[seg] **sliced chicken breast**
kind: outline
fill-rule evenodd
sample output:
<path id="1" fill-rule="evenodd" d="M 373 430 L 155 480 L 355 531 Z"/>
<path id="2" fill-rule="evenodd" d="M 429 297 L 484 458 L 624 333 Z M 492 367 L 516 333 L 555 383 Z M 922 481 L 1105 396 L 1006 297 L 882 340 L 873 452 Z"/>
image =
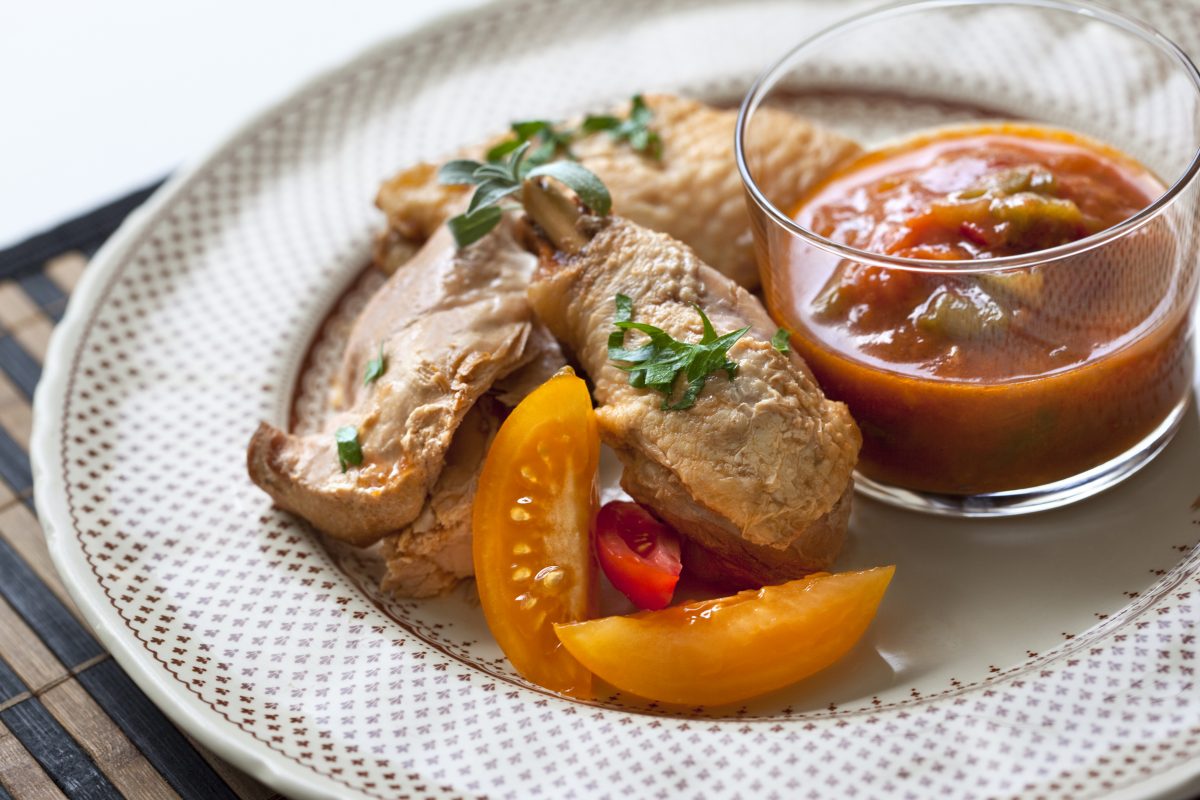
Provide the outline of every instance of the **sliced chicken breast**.
<path id="1" fill-rule="evenodd" d="M 445 466 L 430 492 L 419 516 L 396 535 L 387 537 L 381 542 L 381 552 L 386 562 L 387 570 L 382 587 L 401 597 L 428 597 L 446 593 L 462 579 L 473 576 L 472 545 L 472 509 L 480 471 L 492 440 L 510 409 L 564 366 L 565 359 L 556 341 L 539 323 L 531 333 L 525 349 L 530 361 L 513 373 L 499 380 L 488 395 L 482 396 L 463 419 L 446 454 Z"/>
<path id="2" fill-rule="evenodd" d="M 725 582 L 752 585 L 777 582 L 829 567 L 843 544 L 849 514 L 851 477 L 862 438 L 845 405 L 826 399 L 799 355 L 782 353 L 769 343 L 776 327 L 757 298 L 703 263 L 687 245 L 621 218 L 579 218 L 576 237 L 563 233 L 561 222 L 550 221 L 527 197 L 526 208 L 567 251 L 546 244 L 529 295 L 540 320 L 573 352 L 594 383 L 601 435 L 624 463 L 622 487 L 703 550 L 688 566 Z M 628 374 L 608 359 L 608 336 L 613 332 L 616 294 L 634 299 L 634 320 L 655 325 L 679 340 L 699 341 L 703 327 L 694 306 L 705 309 L 718 333 L 751 327 L 727 354 L 739 367 L 732 381 L 722 372 L 711 375 L 692 407 L 681 411 L 664 410 L 662 394 L 630 385 Z M 627 347 L 637 347 L 639 334 L 629 333 Z"/>
<path id="3" fill-rule="evenodd" d="M 380 585 L 399 596 L 419 598 L 440 595 L 450 590 L 462 579 L 473 575 L 471 523 L 473 501 L 481 468 L 488 449 L 504 417 L 504 411 L 498 402 L 485 396 L 464 417 L 446 454 L 446 462 L 419 516 L 399 533 L 382 540 L 380 551 L 386 562 L 386 573 Z"/>
<path id="4" fill-rule="evenodd" d="M 297 437 L 263 422 L 253 437 L 247 452 L 250 477 L 282 507 L 296 513 L 330 535 L 362 547 L 415 521 L 444 466 L 446 453 L 463 417 L 494 383 L 531 359 L 526 346 L 535 325 L 525 294 L 535 259 L 515 243 L 507 223 L 469 249 L 457 250 L 447 230 L 440 228 L 408 265 L 397 271 L 372 299 L 352 329 L 333 397 L 337 409 L 321 433 Z M 345 425 L 356 427 L 363 463 L 341 468 L 333 432 Z M 364 383 L 365 368 L 381 351 L 386 359 L 386 371 L 374 382 Z"/>

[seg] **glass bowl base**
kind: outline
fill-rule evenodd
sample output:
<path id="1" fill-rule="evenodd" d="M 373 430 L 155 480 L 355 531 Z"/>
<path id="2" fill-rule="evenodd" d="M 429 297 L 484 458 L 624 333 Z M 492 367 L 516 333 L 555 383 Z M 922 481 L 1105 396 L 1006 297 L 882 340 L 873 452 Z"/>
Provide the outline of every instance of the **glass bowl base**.
<path id="1" fill-rule="evenodd" d="M 998 517 L 1022 515 L 1058 508 L 1083 500 L 1116 485 L 1137 472 L 1161 452 L 1174 436 L 1190 402 L 1190 393 L 1145 438 L 1123 453 L 1087 471 L 1063 480 L 1030 488 L 983 494 L 963 495 L 930 493 L 907 489 L 876 481 L 855 472 L 855 485 L 858 493 L 892 506 L 934 515 L 956 517 Z"/>

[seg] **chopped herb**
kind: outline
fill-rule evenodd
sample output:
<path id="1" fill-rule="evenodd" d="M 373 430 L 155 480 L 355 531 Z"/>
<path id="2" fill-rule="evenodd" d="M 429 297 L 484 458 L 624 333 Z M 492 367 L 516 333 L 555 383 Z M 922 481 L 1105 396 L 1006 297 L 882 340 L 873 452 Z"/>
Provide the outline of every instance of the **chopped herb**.
<path id="1" fill-rule="evenodd" d="M 703 334 L 699 343 L 681 342 L 656 326 L 632 321 L 633 303 L 628 296 L 619 293 L 615 298 L 616 313 L 613 321 L 618 330 L 609 335 L 608 355 L 611 360 L 628 363 L 617 367 L 629 372 L 629 385 L 654 389 L 665 396 L 661 408 L 665 410 L 683 410 L 692 406 L 709 376 L 723 370 L 731 381 L 736 377 L 738 365 L 727 357 L 728 349 L 748 331 L 749 326 L 718 336 L 705 312 L 698 306 L 694 306 L 702 321 Z M 649 342 L 635 349 L 626 349 L 624 341 L 627 330 L 636 330 L 649 337 Z M 671 403 L 679 375 L 685 376 L 687 384 L 679 400 Z"/>
<path id="2" fill-rule="evenodd" d="M 383 346 L 380 342 L 378 354 L 375 358 L 368 361 L 364 377 L 364 386 L 368 385 L 374 382 L 385 373 L 387 366 L 386 356 L 383 351 Z"/>
<path id="3" fill-rule="evenodd" d="M 538 145 L 528 154 L 528 160 L 535 164 L 546 163 L 561 155 L 574 160 L 570 146 L 575 137 L 571 130 L 558 130 L 555 123 L 545 120 L 529 120 L 511 123 L 512 138 L 504 141 L 490 149 L 486 155 L 486 161 L 497 164 L 527 141 Z"/>
<path id="4" fill-rule="evenodd" d="M 610 115 L 588 115 L 577 130 L 561 129 L 553 122 L 545 120 L 529 120 L 511 123 L 512 137 L 492 147 L 487 153 L 485 162 L 467 159 L 455 159 L 443 165 L 438 174 L 439 182 L 449 185 L 472 185 L 477 187 L 466 212 L 449 220 L 448 225 L 459 248 L 467 247 L 482 238 L 499 224 L 505 209 L 500 202 L 518 192 L 524 180 L 539 177 L 552 178 L 572 189 L 584 204 L 601 216 L 607 215 L 611 206 L 611 197 L 599 178 L 576 162 L 570 145 L 578 138 L 606 130 L 616 139 L 628 142 L 633 149 L 655 159 L 661 158 L 662 139 L 650 126 L 654 114 L 640 94 L 632 97 L 630 111 L 625 119 Z M 571 159 L 566 161 L 554 161 L 560 157 Z"/>
<path id="5" fill-rule="evenodd" d="M 611 209 L 611 197 L 605 185 L 596 175 L 576 162 L 559 161 L 536 167 L 527 174 L 529 178 L 545 177 L 554 179 L 570 188 L 589 209 L 601 216 L 607 215 Z"/>
<path id="6" fill-rule="evenodd" d="M 506 160 L 494 163 L 459 160 L 449 162 L 439 170 L 439 181 L 446 184 L 473 185 L 477 187 L 465 213 L 450 219 L 447 223 L 459 248 L 467 247 L 489 233 L 502 219 L 504 208 L 498 203 L 519 191 L 525 180 L 541 177 L 551 178 L 567 186 L 596 214 L 607 215 L 611 207 L 611 198 L 604 184 L 590 171 L 574 162 L 566 161 L 537 164 L 528 157 L 532 143 L 526 141 L 511 151 Z"/>
<path id="7" fill-rule="evenodd" d="M 348 465 L 360 465 L 364 459 L 356 428 L 352 426 L 345 426 L 338 429 L 335 433 L 339 462 L 342 472 L 346 472 Z"/>
<path id="8" fill-rule="evenodd" d="M 479 240 L 493 229 L 500 221 L 503 215 L 502 208 L 493 206 L 481 210 L 471 215 L 463 214 L 449 219 L 447 224 L 459 248 L 464 248 Z"/>
<path id="9" fill-rule="evenodd" d="M 658 134 L 650 126 L 654 113 L 646 104 L 641 94 L 632 97 L 630 111 L 625 119 L 612 115 L 587 115 L 578 129 L 560 128 L 557 123 L 547 120 L 530 120 L 515 122 L 510 125 L 512 137 L 492 147 L 486 154 L 486 160 L 491 163 L 499 163 L 526 142 L 536 145 L 526 158 L 535 165 L 547 163 L 559 157 L 577 160 L 570 147 L 575 140 L 603 131 L 608 131 L 615 139 L 627 141 L 633 149 L 656 159 L 661 158 L 662 142 Z"/>
<path id="10" fill-rule="evenodd" d="M 467 159 L 457 159 L 446 163 L 439 169 L 438 179 L 441 184 L 448 185 L 470 185 L 474 183 L 473 177 L 476 170 L 481 166 L 480 162 Z"/>
<path id="11" fill-rule="evenodd" d="M 623 120 L 613 115 L 588 115 L 579 129 L 586 135 L 601 131 L 608 131 L 615 139 L 626 141 L 636 151 L 655 159 L 660 159 L 662 155 L 662 139 L 650 126 L 654 113 L 646 104 L 641 94 L 632 97 L 629 116 Z"/>
<path id="12" fill-rule="evenodd" d="M 776 332 L 770 340 L 773 347 L 780 352 L 784 354 L 790 353 L 790 344 L 789 346 L 790 333 L 785 329 L 781 327 Z"/>

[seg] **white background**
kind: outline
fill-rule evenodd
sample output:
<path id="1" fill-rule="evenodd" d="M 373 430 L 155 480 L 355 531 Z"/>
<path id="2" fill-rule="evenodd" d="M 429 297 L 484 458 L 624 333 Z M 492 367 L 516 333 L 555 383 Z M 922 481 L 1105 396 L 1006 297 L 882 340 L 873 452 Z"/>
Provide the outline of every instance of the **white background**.
<path id="1" fill-rule="evenodd" d="M 0 0 L 0 248 L 148 183 L 203 154 L 239 122 L 319 70 L 345 60 L 363 48 L 448 11 L 477 4 L 480 0 L 291 0 L 102 0 Z"/>

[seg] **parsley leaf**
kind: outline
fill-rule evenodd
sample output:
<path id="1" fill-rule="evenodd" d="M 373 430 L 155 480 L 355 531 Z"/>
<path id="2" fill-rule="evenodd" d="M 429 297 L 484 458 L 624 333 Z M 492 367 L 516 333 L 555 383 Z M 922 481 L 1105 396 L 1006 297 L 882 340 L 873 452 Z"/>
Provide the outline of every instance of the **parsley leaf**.
<path id="1" fill-rule="evenodd" d="M 611 209 L 612 200 L 607 188 L 597 176 L 576 162 L 568 161 L 559 161 L 536 167 L 528 173 L 528 177 L 550 177 L 569 187 L 589 209 L 601 216 L 607 215 Z"/>
<path id="2" fill-rule="evenodd" d="M 770 342 L 775 349 L 784 354 L 790 353 L 790 344 L 789 346 L 790 333 L 785 329 L 780 327 L 772 337 Z"/>
<path id="3" fill-rule="evenodd" d="M 576 158 L 569 148 L 576 135 L 570 130 L 558 130 L 556 123 L 545 120 L 529 120 L 511 123 L 513 137 L 494 146 L 486 154 L 487 162 L 498 163 L 526 142 L 537 145 L 529 154 L 529 161 L 535 165 L 546 163 L 561 155 L 570 159 Z"/>
<path id="4" fill-rule="evenodd" d="M 662 140 L 658 133 L 650 127 L 653 117 L 653 112 L 646 104 L 641 94 L 633 96 L 628 117 L 623 120 L 613 115 L 589 115 L 583 122 L 580 129 L 585 135 L 601 131 L 608 131 L 614 139 L 627 141 L 634 150 L 656 160 L 661 159 L 662 153 Z"/>
<path id="5" fill-rule="evenodd" d="M 478 210 L 475 214 L 462 214 L 448 220 L 447 224 L 454 238 L 458 248 L 465 248 L 479 240 L 496 227 L 503 215 L 503 210 L 495 205 Z"/>
<path id="6" fill-rule="evenodd" d="M 352 426 L 343 426 L 335 431 L 335 439 L 337 447 L 338 457 L 342 472 L 346 472 L 348 465 L 360 465 L 364 459 L 356 428 Z"/>
<path id="7" fill-rule="evenodd" d="M 537 163 L 531 141 L 524 141 L 510 151 L 504 161 L 484 163 L 462 159 L 449 162 L 439 170 L 439 181 L 444 184 L 477 186 L 466 212 L 450 219 L 447 224 L 459 248 L 464 248 L 479 240 L 498 225 L 505 211 L 498 203 L 520 190 L 525 180 L 540 177 L 551 178 L 567 186 L 594 212 L 602 216 L 607 215 L 611 207 L 611 197 L 603 183 L 590 171 L 573 161 Z"/>
<path id="8" fill-rule="evenodd" d="M 492 147 L 486 154 L 486 163 L 464 158 L 453 160 L 440 167 L 438 178 L 441 184 L 477 186 L 465 213 L 450 219 L 447 223 L 459 248 L 467 247 L 480 239 L 496 227 L 504 214 L 500 202 L 517 193 L 525 180 L 538 177 L 551 178 L 567 186 L 596 214 L 607 215 L 611 208 L 611 196 L 600 179 L 576 161 L 570 146 L 576 138 L 607 130 L 616 140 L 624 140 L 636 151 L 655 159 L 662 158 L 662 140 L 650 126 L 654 114 L 640 94 L 632 97 L 629 115 L 624 119 L 610 115 L 588 115 L 577 130 L 560 130 L 556 124 L 547 120 L 528 120 L 511 123 L 512 137 Z M 555 161 L 564 156 L 566 161 Z"/>
<path id="9" fill-rule="evenodd" d="M 374 358 L 368 361 L 365 372 L 364 379 L 364 386 L 368 385 L 374 382 L 385 373 L 387 366 L 387 362 L 382 343 L 380 343 L 379 348 L 378 355 Z"/>
<path id="10" fill-rule="evenodd" d="M 602 131 L 616 129 L 621 123 L 620 118 L 612 115 L 588 115 L 584 120 L 580 128 L 581 132 L 588 135 Z"/>
<path id="11" fill-rule="evenodd" d="M 709 375 L 723 370 L 731 381 L 736 377 L 738 364 L 727 357 L 729 348 L 749 331 L 749 326 L 721 335 L 717 334 L 705 312 L 698 306 L 693 306 L 702 319 L 703 333 L 699 343 L 678 341 L 657 326 L 632 321 L 633 303 L 628 296 L 619 293 L 615 298 L 614 326 L 618 329 L 608 338 L 608 355 L 611 361 L 627 362 L 615 366 L 628 372 L 630 385 L 639 388 L 650 388 L 664 395 L 662 410 L 683 410 L 693 406 Z M 649 342 L 635 349 L 625 348 L 625 335 L 631 329 L 647 335 Z M 681 375 L 688 381 L 679 399 L 672 403 L 676 383 Z"/>
<path id="12" fill-rule="evenodd" d="M 438 176 L 439 183 L 446 185 L 472 185 L 474 172 L 483 165 L 477 161 L 466 159 L 457 159 L 446 163 L 439 169 Z"/>

